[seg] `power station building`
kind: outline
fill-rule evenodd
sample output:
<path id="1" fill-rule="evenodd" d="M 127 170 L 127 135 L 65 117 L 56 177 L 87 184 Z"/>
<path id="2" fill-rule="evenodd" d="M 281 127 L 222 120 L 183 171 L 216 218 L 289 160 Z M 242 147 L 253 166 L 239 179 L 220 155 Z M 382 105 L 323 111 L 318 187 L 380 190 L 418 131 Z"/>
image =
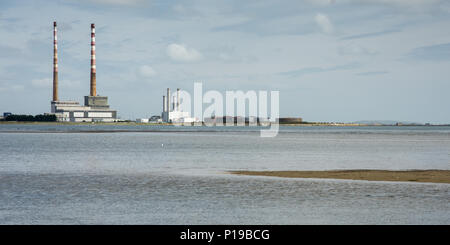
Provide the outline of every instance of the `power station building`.
<path id="1" fill-rule="evenodd" d="M 53 46 L 54 44 L 53 71 L 53 99 L 51 102 L 51 113 L 55 114 L 58 121 L 69 122 L 113 122 L 117 120 L 117 111 L 111 110 L 108 104 L 108 96 L 98 96 L 96 90 L 96 73 L 95 40 L 95 24 L 91 24 L 91 52 L 90 87 L 90 94 L 84 97 L 84 106 L 80 105 L 80 103 L 76 101 L 60 101 L 58 97 L 58 66 L 57 43 L 57 26 L 55 21 L 53 33 L 54 39 Z"/>
<path id="2" fill-rule="evenodd" d="M 178 87 L 177 92 L 175 97 L 174 95 L 171 101 L 171 93 L 170 88 L 167 88 L 167 96 L 163 96 L 163 105 L 162 120 L 163 122 L 176 123 L 191 123 L 196 121 L 196 119 L 191 117 L 190 118 L 190 113 L 187 111 L 183 111 L 180 107 L 180 90 Z"/>

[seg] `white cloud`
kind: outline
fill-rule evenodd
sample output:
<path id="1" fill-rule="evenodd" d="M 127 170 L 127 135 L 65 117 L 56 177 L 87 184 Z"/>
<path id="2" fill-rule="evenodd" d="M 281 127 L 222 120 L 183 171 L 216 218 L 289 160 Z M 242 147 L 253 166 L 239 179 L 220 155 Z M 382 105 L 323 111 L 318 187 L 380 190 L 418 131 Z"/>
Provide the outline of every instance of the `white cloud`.
<path id="1" fill-rule="evenodd" d="M 188 48 L 184 46 L 186 45 L 180 44 L 176 44 L 174 43 L 167 46 L 167 53 L 170 58 L 176 61 L 189 62 L 197 61 L 201 59 L 202 58 L 202 54 L 198 51 L 192 48 Z"/>
<path id="2" fill-rule="evenodd" d="M 150 66 L 146 65 L 143 65 L 139 67 L 139 75 L 143 76 L 144 77 L 152 77 L 156 75 L 156 71 Z"/>
<path id="3" fill-rule="evenodd" d="M 332 24 L 328 17 L 326 15 L 318 13 L 317 15 L 316 13 L 315 20 L 316 24 L 319 26 L 324 33 L 330 34 L 332 33 L 334 29 Z"/>

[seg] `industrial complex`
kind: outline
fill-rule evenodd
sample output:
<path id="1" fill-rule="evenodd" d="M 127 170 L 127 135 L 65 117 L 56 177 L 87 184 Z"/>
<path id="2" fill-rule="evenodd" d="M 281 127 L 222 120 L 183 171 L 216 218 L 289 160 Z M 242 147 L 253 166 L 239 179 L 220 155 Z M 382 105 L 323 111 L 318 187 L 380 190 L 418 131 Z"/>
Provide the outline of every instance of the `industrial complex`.
<path id="1" fill-rule="evenodd" d="M 180 106 L 180 90 L 178 87 L 177 90 L 176 96 L 171 97 L 171 93 L 170 88 L 167 88 L 167 95 L 163 97 L 163 110 L 162 115 L 161 117 L 163 122 L 174 123 L 191 123 L 196 121 L 196 119 L 191 117 L 190 118 L 190 113 L 187 111 L 183 111 L 181 107 Z"/>
<path id="2" fill-rule="evenodd" d="M 45 113 L 48 115 L 55 115 L 57 121 L 62 122 L 118 122 L 117 111 L 109 108 L 107 96 L 98 96 L 96 86 L 96 66 L 95 31 L 95 24 L 91 23 L 91 47 L 90 70 L 90 94 L 84 97 L 84 106 L 77 101 L 63 100 L 59 100 L 58 91 L 58 56 L 57 33 L 57 23 L 53 22 L 53 97 L 51 103 L 51 113 Z M 163 96 L 163 103 L 161 116 L 154 116 L 147 118 L 136 119 L 136 123 L 159 123 L 190 124 L 196 122 L 202 122 L 204 118 L 199 118 L 191 117 L 190 112 L 190 108 L 185 108 L 183 99 L 180 89 L 176 88 L 176 94 L 172 95 L 170 88 L 167 88 L 167 94 Z M 259 118 L 248 117 L 248 118 L 235 117 L 229 116 L 205 118 L 205 122 L 211 123 L 215 125 L 217 123 L 221 124 L 230 121 L 236 123 L 238 120 L 246 123 L 260 123 Z M 301 123 L 301 118 L 287 118 L 285 123 Z M 283 122 L 280 118 L 280 122 Z"/>
<path id="3" fill-rule="evenodd" d="M 53 98 L 51 102 L 51 113 L 56 115 L 58 121 L 69 122 L 115 122 L 117 119 L 117 111 L 110 109 L 108 103 L 108 96 L 98 96 L 96 90 L 96 72 L 95 39 L 95 24 L 91 24 L 91 52 L 90 87 L 90 94 L 84 97 L 84 106 L 80 105 L 80 103 L 76 101 L 61 101 L 58 97 L 58 71 L 57 26 L 56 22 L 54 22 L 53 35 L 53 45 L 54 49 L 53 64 Z"/>

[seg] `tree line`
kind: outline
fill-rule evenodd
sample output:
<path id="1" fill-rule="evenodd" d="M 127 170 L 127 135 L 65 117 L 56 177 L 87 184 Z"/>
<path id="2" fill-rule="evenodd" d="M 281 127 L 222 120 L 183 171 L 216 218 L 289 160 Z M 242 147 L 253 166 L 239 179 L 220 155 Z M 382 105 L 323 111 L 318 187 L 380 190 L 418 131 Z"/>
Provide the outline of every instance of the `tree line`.
<path id="1" fill-rule="evenodd" d="M 35 116 L 31 115 L 18 115 L 12 114 L 14 115 L 9 115 L 4 118 L 4 121 L 16 121 L 35 122 L 54 122 L 57 120 L 56 115 L 45 114 L 45 115 L 40 114 Z"/>

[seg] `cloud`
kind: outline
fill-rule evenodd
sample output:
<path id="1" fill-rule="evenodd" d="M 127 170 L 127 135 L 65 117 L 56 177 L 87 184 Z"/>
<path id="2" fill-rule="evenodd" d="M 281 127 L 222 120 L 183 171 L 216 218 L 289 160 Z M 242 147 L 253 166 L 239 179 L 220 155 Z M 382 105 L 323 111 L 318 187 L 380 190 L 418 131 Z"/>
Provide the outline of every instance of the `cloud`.
<path id="1" fill-rule="evenodd" d="M 332 24 L 328 17 L 326 15 L 318 13 L 317 15 L 316 13 L 315 20 L 316 24 L 319 26 L 324 33 L 330 34 L 333 32 L 333 28 L 334 29 Z"/>
<path id="2" fill-rule="evenodd" d="M 320 67 L 310 67 L 294 70 L 278 73 L 280 75 L 292 77 L 297 77 L 309 74 L 326 72 L 344 70 L 349 70 L 357 68 L 361 66 L 361 64 L 359 63 L 353 62 L 355 63 L 351 63 L 329 67 L 324 67 L 326 68 Z"/>
<path id="3" fill-rule="evenodd" d="M 138 71 L 140 76 L 150 78 L 148 77 L 152 77 L 156 75 L 156 71 L 150 66 L 146 65 L 143 65 L 139 67 L 139 71 Z"/>
<path id="4" fill-rule="evenodd" d="M 285 15 L 279 16 L 274 14 L 274 16 L 259 15 L 247 18 L 241 19 L 232 24 L 228 24 L 216 26 L 211 29 L 214 32 L 226 31 L 227 32 L 241 32 L 247 34 L 255 34 L 259 36 L 290 35 L 303 35 L 312 33 L 316 31 L 316 28 L 314 20 L 308 13 L 304 12 L 296 13 L 295 14 L 287 13 Z"/>
<path id="5" fill-rule="evenodd" d="M 200 60 L 203 56 L 200 52 L 192 48 L 188 48 L 184 46 L 186 45 L 180 44 L 176 44 L 174 43 L 167 46 L 167 53 L 170 58 L 176 61 L 187 62 L 191 62 Z"/>
<path id="6" fill-rule="evenodd" d="M 259 19 L 247 20 L 240 23 L 215 27 L 211 29 L 214 32 L 227 31 L 238 32 L 242 32 L 246 34 L 255 34 L 259 36 L 284 35 L 303 35 L 308 34 L 314 32 L 314 27 L 313 22 L 309 19 L 307 20 L 302 17 L 294 16 L 295 17 L 277 18 L 267 19 L 261 20 Z M 297 23 L 294 25 L 291 23 Z"/>
<path id="7" fill-rule="evenodd" d="M 399 29 L 391 29 L 387 30 L 376 32 L 365 33 L 348 36 L 341 38 L 341 40 L 346 40 L 357 39 L 370 37 L 374 37 L 383 35 L 388 34 L 399 32 L 402 31 Z"/>
<path id="8" fill-rule="evenodd" d="M 408 57 L 421 60 L 438 61 L 449 61 L 450 59 L 450 43 L 445 43 L 443 44 L 433 45 L 415 48 L 408 55 Z"/>

